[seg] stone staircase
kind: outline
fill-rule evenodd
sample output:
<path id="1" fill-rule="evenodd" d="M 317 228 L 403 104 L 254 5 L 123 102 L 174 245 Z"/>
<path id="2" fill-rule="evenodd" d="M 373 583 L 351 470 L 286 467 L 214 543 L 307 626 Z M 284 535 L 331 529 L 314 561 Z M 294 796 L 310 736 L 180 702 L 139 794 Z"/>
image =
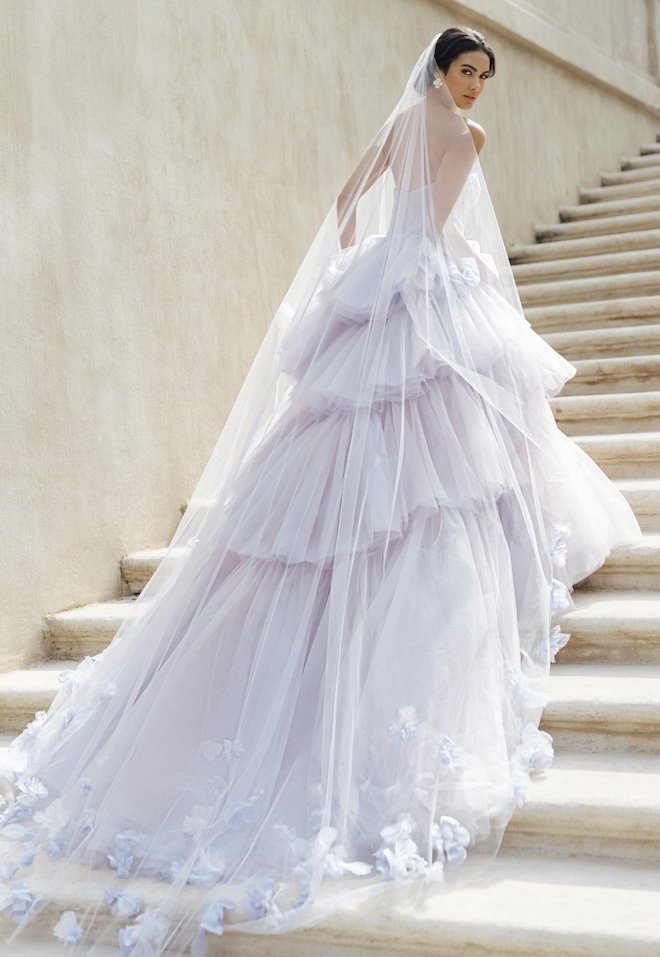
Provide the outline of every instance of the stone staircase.
<path id="1" fill-rule="evenodd" d="M 536 227 L 537 243 L 509 249 L 526 316 L 549 343 L 577 366 L 577 375 L 551 404 L 559 426 L 596 460 L 630 501 L 646 534 L 643 544 L 614 551 L 603 566 L 574 592 L 576 607 L 556 620 L 573 636 L 558 655 L 547 683 L 548 702 L 541 726 L 553 735 L 556 755 L 553 766 L 531 784 L 531 800 L 514 814 L 487 884 L 434 899 L 421 910 L 380 899 L 299 934 L 267 938 L 237 935 L 211 938 L 209 954 L 266 955 L 273 957 L 401 957 L 408 954 L 450 957 L 656 957 L 660 954 L 660 136 L 614 173 L 601 175 L 601 187 L 580 190 L 580 204 L 560 209 L 560 223 Z M 45 618 L 44 661 L 0 677 L 0 730 L 7 741 L 53 699 L 60 670 L 106 646 L 165 551 L 155 549 L 128 554 L 120 561 L 126 591 L 123 597 L 50 615 Z M 51 954 L 50 923 L 42 923 L 40 940 L 15 944 L 14 953 Z M 76 888 L 64 889 L 60 909 L 76 908 Z"/>

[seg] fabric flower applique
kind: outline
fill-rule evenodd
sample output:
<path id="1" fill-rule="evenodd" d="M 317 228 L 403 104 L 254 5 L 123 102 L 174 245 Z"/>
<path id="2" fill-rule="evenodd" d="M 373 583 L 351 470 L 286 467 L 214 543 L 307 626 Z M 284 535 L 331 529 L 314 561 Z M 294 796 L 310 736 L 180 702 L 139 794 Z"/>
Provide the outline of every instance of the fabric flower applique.
<path id="1" fill-rule="evenodd" d="M 111 907 L 113 913 L 117 916 L 124 918 L 129 918 L 137 915 L 140 911 L 144 902 L 139 896 L 124 894 L 121 889 L 115 887 L 107 890 L 104 895 L 104 902 Z"/>
<path id="2" fill-rule="evenodd" d="M 511 784 L 512 782 L 512 790 L 517 806 L 522 806 L 529 801 L 529 776 L 523 771 L 519 769 L 514 769 L 512 773 Z"/>
<path id="3" fill-rule="evenodd" d="M 283 891 L 285 886 L 280 885 L 276 888 L 274 880 L 270 877 L 265 879 L 248 881 L 245 886 L 247 896 L 243 906 L 245 912 L 248 917 L 256 919 L 269 917 L 279 921 L 284 916 L 276 901 Z"/>
<path id="4" fill-rule="evenodd" d="M 168 928 L 168 924 L 157 908 L 149 908 L 139 915 L 134 923 L 126 926 L 119 931 L 118 936 L 121 957 L 128 957 L 135 952 L 140 957 L 146 957 L 157 952 L 157 948 L 164 938 Z"/>
<path id="5" fill-rule="evenodd" d="M 562 536 L 558 535 L 555 538 L 551 546 L 551 558 L 553 563 L 553 567 L 557 570 L 566 566 L 567 558 L 567 546 L 566 542 Z"/>
<path id="6" fill-rule="evenodd" d="M 121 878 L 128 878 L 135 856 L 144 853 L 144 839 L 138 832 L 132 831 L 127 831 L 116 835 L 115 840 L 115 849 L 114 854 L 108 854 L 107 857 L 111 867 L 117 871 L 117 876 Z"/>
<path id="7" fill-rule="evenodd" d="M 0 891 L 0 906 L 5 915 L 18 924 L 22 923 L 29 914 L 37 900 L 34 895 L 29 889 L 24 880 L 19 880 L 11 883 L 10 888 L 4 891 Z"/>
<path id="8" fill-rule="evenodd" d="M 399 707 L 397 720 L 390 725 L 389 729 L 390 733 L 394 738 L 397 744 L 410 738 L 416 733 L 418 720 L 416 709 L 412 706 Z"/>
<path id="9" fill-rule="evenodd" d="M 547 698 L 538 691 L 534 690 L 531 686 L 528 678 L 522 671 L 515 671 L 509 674 L 509 683 L 513 696 L 523 711 L 534 711 L 547 705 Z"/>
<path id="10" fill-rule="evenodd" d="M 226 863 L 225 859 L 221 854 L 212 852 L 209 848 L 202 848 L 196 857 L 192 868 L 187 879 L 187 884 L 210 887 L 218 883 L 223 877 L 226 871 Z"/>
<path id="11" fill-rule="evenodd" d="M 36 777 L 31 777 L 23 774 L 19 779 L 18 784 L 18 791 L 20 792 L 18 798 L 21 804 L 28 806 L 32 805 L 48 795 L 48 791 L 44 784 Z"/>
<path id="12" fill-rule="evenodd" d="M 167 868 L 162 869 L 156 872 L 154 876 L 160 880 L 171 882 L 176 881 L 185 864 L 185 860 L 179 859 L 170 863 Z"/>
<path id="13" fill-rule="evenodd" d="M 283 837 L 289 844 L 293 852 L 300 861 L 305 860 L 308 856 L 310 852 L 310 841 L 299 836 L 296 831 L 292 826 L 281 823 L 273 824 L 273 829 Z"/>
<path id="14" fill-rule="evenodd" d="M 204 741 L 201 746 L 201 751 L 206 760 L 214 761 L 219 755 L 229 761 L 240 756 L 243 752 L 244 748 L 238 740 L 225 739 L 218 742 L 210 740 Z"/>
<path id="15" fill-rule="evenodd" d="M 10 880 L 16 873 L 19 869 L 20 865 L 16 860 L 2 862 L 0 865 L 0 879 L 5 880 Z"/>
<path id="16" fill-rule="evenodd" d="M 24 733 L 29 737 L 35 738 L 38 737 L 42 730 L 44 724 L 46 720 L 47 714 L 44 710 L 36 712 L 35 717 L 27 726 Z M 21 740 L 24 735 L 20 735 Z"/>
<path id="17" fill-rule="evenodd" d="M 70 708 L 64 711 L 61 717 L 62 728 L 65 729 L 69 726 L 74 719 L 75 715 L 75 711 Z"/>
<path id="18" fill-rule="evenodd" d="M 294 869 L 293 874 L 298 884 L 299 896 L 292 906 L 295 910 L 300 908 L 311 895 L 314 873 L 319 872 L 336 880 L 347 874 L 362 876 L 370 874 L 373 870 L 373 866 L 361 861 L 346 861 L 347 853 L 344 845 L 336 845 L 337 833 L 336 828 L 328 826 L 321 828 L 312 842 L 300 837 L 290 825 L 279 824 L 274 826 L 288 841 L 292 850 L 301 862 Z"/>
<path id="19" fill-rule="evenodd" d="M 78 826 L 78 833 L 83 836 L 90 833 L 96 827 L 96 809 L 92 808 L 86 808 L 81 815 Z"/>
<path id="20" fill-rule="evenodd" d="M 565 584 L 556 578 L 553 578 L 551 588 L 551 613 L 560 613 L 571 607 L 572 601 L 569 590 Z"/>
<path id="21" fill-rule="evenodd" d="M 442 764 L 452 769 L 456 769 L 460 770 L 466 766 L 468 762 L 468 755 L 464 748 L 457 744 L 450 736 L 443 734 L 440 740 L 440 746 L 438 756 Z"/>
<path id="22" fill-rule="evenodd" d="M 80 779 L 78 786 L 78 790 L 81 794 L 86 795 L 90 793 L 92 789 L 92 783 L 91 778 L 85 777 Z"/>
<path id="23" fill-rule="evenodd" d="M 100 699 L 105 700 L 110 698 L 117 694 L 117 686 L 116 681 L 111 681 L 104 685 L 100 692 Z"/>
<path id="24" fill-rule="evenodd" d="M 454 818 L 448 815 L 442 815 L 438 822 L 434 823 L 432 830 L 432 838 L 433 846 L 437 853 L 439 861 L 453 865 L 465 861 L 467 854 L 465 849 L 470 843 L 470 834 L 467 828 L 463 826 Z"/>
<path id="25" fill-rule="evenodd" d="M 194 838 L 199 836 L 208 826 L 210 822 L 210 809 L 200 804 L 196 804 L 191 808 L 191 813 L 184 818 L 182 828 L 184 833 Z"/>
<path id="26" fill-rule="evenodd" d="M 404 814 L 396 824 L 387 826 L 381 830 L 380 834 L 383 839 L 382 846 L 373 854 L 377 862 L 376 866 L 386 879 L 398 880 L 410 877 L 422 877 L 428 872 L 428 863 L 419 855 L 417 845 L 412 838 L 413 824 L 410 814 Z"/>
<path id="27" fill-rule="evenodd" d="M 191 957 L 204 957 L 207 951 L 206 932 L 221 936 L 224 932 L 224 922 L 225 912 L 235 909 L 235 903 L 229 898 L 221 897 L 208 904 L 202 914 L 198 934 L 191 947 Z"/>
<path id="28" fill-rule="evenodd" d="M 242 825 L 253 823 L 256 818 L 257 812 L 257 807 L 264 793 L 263 789 L 258 793 L 242 801 L 237 802 L 233 805 L 232 812 L 229 818 L 228 823 L 230 827 L 236 827 Z"/>
<path id="29" fill-rule="evenodd" d="M 550 766 L 554 757 L 553 740 L 550 734 L 538 728 L 531 721 L 522 730 L 520 742 L 515 752 L 516 756 L 523 768 L 530 771 L 541 771 Z"/>
<path id="30" fill-rule="evenodd" d="M 78 922 L 75 912 L 71 911 L 65 911 L 56 924 L 53 929 L 54 936 L 58 938 L 65 945 L 75 944 L 82 938 L 83 932 L 82 928 Z"/>
<path id="31" fill-rule="evenodd" d="M 550 661 L 554 662 L 557 654 L 567 643 L 571 636 L 571 634 L 562 632 L 559 625 L 556 625 L 551 629 L 549 639 L 550 657 Z"/>

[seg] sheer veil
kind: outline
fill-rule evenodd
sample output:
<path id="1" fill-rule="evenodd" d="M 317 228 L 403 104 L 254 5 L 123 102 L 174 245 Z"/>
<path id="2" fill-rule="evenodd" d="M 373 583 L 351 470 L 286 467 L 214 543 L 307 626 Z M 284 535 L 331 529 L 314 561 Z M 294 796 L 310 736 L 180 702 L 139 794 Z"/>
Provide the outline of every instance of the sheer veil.
<path id="1" fill-rule="evenodd" d="M 433 53 L 439 33 L 421 54 L 400 97 L 321 225 L 263 339 L 250 370 L 161 564 L 133 605 L 108 649 L 65 674 L 55 701 L 13 744 L 3 765 L 8 797 L 0 832 L 4 911 L 22 928 L 34 917 L 83 949 L 119 940 L 121 954 L 204 953 L 208 936 L 229 929 L 271 933 L 303 926 L 401 881 L 437 892 L 469 880 L 497 854 L 507 822 L 526 797 L 529 773 L 549 765 L 551 738 L 538 727 L 544 703 L 541 684 L 557 649 L 565 639 L 550 617 L 572 604 L 571 586 L 600 563 L 622 529 L 634 530 L 623 504 L 595 517 L 594 496 L 607 479 L 576 445 L 558 432 L 547 401 L 576 370 L 537 336 L 525 319 L 470 131 L 445 85 L 435 87 Z"/>

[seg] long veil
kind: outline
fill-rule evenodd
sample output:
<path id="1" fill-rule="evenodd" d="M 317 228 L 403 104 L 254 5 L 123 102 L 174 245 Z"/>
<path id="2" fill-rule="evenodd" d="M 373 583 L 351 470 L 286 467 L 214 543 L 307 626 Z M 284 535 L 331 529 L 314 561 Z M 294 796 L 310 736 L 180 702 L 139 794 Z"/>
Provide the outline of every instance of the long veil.
<path id="1" fill-rule="evenodd" d="M 572 605 L 571 586 L 596 568 L 615 544 L 639 532 L 634 517 L 594 463 L 557 429 L 546 397 L 557 393 L 576 370 L 533 332 L 523 313 L 470 130 L 445 86 L 433 86 L 435 37 L 419 57 L 400 97 L 324 220 L 268 330 L 163 560 L 106 649 L 63 675 L 58 696 L 13 743 L 4 764 L 7 798 L 0 823 L 1 906 L 21 930 L 36 917 L 62 940 L 92 950 L 110 940 L 122 954 L 204 953 L 209 936 L 229 929 L 271 933 L 296 928 L 399 882 L 451 890 L 495 858 L 512 812 L 526 800 L 529 774 L 549 766 L 552 738 L 538 727 L 545 702 L 541 687 L 557 649 L 567 640 L 551 617 Z"/>

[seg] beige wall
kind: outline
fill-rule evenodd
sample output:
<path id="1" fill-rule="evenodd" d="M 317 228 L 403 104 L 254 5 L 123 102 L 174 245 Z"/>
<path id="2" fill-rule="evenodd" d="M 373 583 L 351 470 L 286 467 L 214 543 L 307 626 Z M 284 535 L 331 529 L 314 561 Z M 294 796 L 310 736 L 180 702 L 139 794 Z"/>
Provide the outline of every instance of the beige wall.
<path id="1" fill-rule="evenodd" d="M 530 239 L 534 222 L 556 220 L 557 203 L 576 200 L 576 188 L 656 136 L 653 65 L 647 34 L 648 2 L 628 0 L 623 28 L 620 0 L 436 3 L 425 0 L 115 0 L 4 0 L 0 6 L 0 121 L 10 138 L 0 158 L 3 224 L 0 252 L 2 383 L 1 417 L 3 554 L 0 570 L 0 669 L 18 665 L 38 655 L 42 614 L 119 594 L 118 559 L 130 549 L 167 544 L 219 432 L 254 353 L 308 245 L 351 168 L 398 96 L 416 57 L 435 32 L 457 21 L 482 27 L 498 52 L 498 72 L 473 114 L 488 130 L 483 163 L 507 242 Z M 558 26 L 564 13 L 589 33 L 588 66 L 575 70 L 582 44 Z"/>

